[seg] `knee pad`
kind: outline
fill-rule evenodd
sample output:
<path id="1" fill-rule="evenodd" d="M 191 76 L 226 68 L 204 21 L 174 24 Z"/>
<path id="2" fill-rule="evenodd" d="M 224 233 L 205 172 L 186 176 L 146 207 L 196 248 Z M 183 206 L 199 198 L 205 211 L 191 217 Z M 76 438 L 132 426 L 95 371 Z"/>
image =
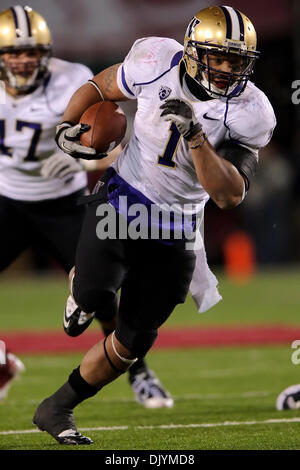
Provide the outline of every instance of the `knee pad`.
<path id="1" fill-rule="evenodd" d="M 137 330 L 132 327 L 120 322 L 119 323 L 115 331 L 115 334 L 118 340 L 135 356 L 139 358 L 144 357 L 151 348 L 155 341 L 157 337 L 158 333 L 158 329 L 144 330 Z"/>

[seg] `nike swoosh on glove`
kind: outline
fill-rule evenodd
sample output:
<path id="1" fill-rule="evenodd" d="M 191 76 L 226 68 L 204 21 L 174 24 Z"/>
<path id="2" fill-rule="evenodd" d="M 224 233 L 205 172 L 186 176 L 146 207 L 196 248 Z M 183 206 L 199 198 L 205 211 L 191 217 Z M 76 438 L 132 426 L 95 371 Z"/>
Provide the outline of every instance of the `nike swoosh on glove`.
<path id="1" fill-rule="evenodd" d="M 178 130 L 183 136 L 188 141 L 192 139 L 202 128 L 202 124 L 198 122 L 193 109 L 192 105 L 186 101 L 182 99 L 173 98 L 165 101 L 160 107 L 163 111 L 160 116 L 166 121 L 173 121 L 175 124 Z"/>
<path id="2" fill-rule="evenodd" d="M 70 155 L 74 158 L 79 158 L 88 160 L 92 160 L 104 158 L 108 154 L 97 154 L 96 150 L 90 147 L 83 146 L 80 141 L 80 135 L 90 129 L 90 126 L 86 124 L 80 124 L 74 125 L 70 122 L 65 121 L 56 127 L 56 134 L 55 139 L 58 146 L 62 151 Z"/>

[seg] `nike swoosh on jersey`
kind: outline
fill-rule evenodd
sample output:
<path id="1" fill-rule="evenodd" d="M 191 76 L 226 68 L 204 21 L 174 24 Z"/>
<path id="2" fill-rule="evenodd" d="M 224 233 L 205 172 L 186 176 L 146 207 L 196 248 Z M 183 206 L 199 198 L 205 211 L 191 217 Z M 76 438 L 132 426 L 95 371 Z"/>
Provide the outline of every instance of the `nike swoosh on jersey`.
<path id="1" fill-rule="evenodd" d="M 207 115 L 207 114 L 206 112 L 203 116 L 203 118 L 207 119 L 208 120 L 216 120 L 217 121 L 221 119 L 217 118 L 214 118 Z"/>

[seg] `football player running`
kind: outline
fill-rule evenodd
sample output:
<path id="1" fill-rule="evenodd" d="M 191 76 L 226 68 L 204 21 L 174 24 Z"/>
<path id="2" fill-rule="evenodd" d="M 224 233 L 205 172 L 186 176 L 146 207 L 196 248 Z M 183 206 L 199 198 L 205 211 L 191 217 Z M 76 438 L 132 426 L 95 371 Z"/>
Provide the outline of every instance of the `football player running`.
<path id="1" fill-rule="evenodd" d="M 116 302 L 117 291 L 121 287 L 118 321 L 115 331 L 89 350 L 78 367 L 70 375 L 66 383 L 38 406 L 32 422 L 50 434 L 61 444 L 91 444 L 92 440 L 77 432 L 72 410 L 84 400 L 95 395 L 100 389 L 126 371 L 151 348 L 158 334 L 158 329 L 167 319 L 177 304 L 184 302 L 187 293 L 190 289 L 200 311 L 205 311 L 220 299 L 216 292 L 216 280 L 207 266 L 204 248 L 190 249 L 188 230 L 181 239 L 177 237 L 183 226 L 174 225 L 168 238 L 99 236 L 99 221 L 103 222 L 102 207 L 108 201 L 118 215 L 120 225 L 135 204 L 141 204 L 146 207 L 174 207 L 184 221 L 188 220 L 190 233 L 194 231 L 197 221 L 201 220 L 206 202 L 210 198 L 222 209 L 234 208 L 244 200 L 258 163 L 258 151 L 269 142 L 276 122 L 272 107 L 266 95 L 249 81 L 258 53 L 256 49 L 256 33 L 252 23 L 244 14 L 230 7 L 209 7 L 197 13 L 187 27 L 183 48 L 176 40 L 154 37 L 144 38 L 135 42 L 124 61 L 101 72 L 91 81 L 79 88 L 70 100 L 56 134 L 57 145 L 76 159 L 86 148 L 80 147 L 79 134 L 83 129 L 77 124 L 84 110 L 101 99 L 116 101 L 137 98 L 137 111 L 130 141 L 94 190 L 93 198 L 89 202 L 76 254 L 75 273 L 71 286 L 75 302 L 84 312 L 91 313 L 104 303 Z M 127 197 L 128 213 L 120 201 L 122 197 Z"/>
<path id="2" fill-rule="evenodd" d="M 6 102 L 0 106 L 0 272 L 10 265 L 24 249 L 32 245 L 41 246 L 54 256 L 68 274 L 74 264 L 76 247 L 85 210 L 84 205 L 77 205 L 78 198 L 87 192 L 87 177 L 81 160 L 77 160 L 58 149 L 54 139 L 56 126 L 61 120 L 69 99 L 80 86 L 93 76 L 91 70 L 83 65 L 69 62 L 52 57 L 52 39 L 47 23 L 41 15 L 27 6 L 17 5 L 0 12 L 0 79 L 4 81 L 6 90 Z M 137 401 L 147 407 L 173 406 L 173 400 L 164 389 L 153 372 L 147 368 L 145 361 L 142 359 L 130 370 L 129 379 Z M 0 369 L 0 400 L 5 397 L 12 382 L 24 368 L 20 360 L 10 352 L 6 357 L 5 364 Z M 100 321 L 105 335 L 114 331 L 117 305 L 110 304 L 106 309 L 104 302 L 100 309 L 96 309 L 95 316 Z M 111 152 L 108 156 L 99 161 L 96 167 L 100 170 L 106 170 L 116 156 L 116 152 Z M 74 336 L 71 325 L 64 331 Z M 83 149 L 83 153 L 88 156 L 92 149 Z M 69 297 L 68 308 L 73 301 Z"/>

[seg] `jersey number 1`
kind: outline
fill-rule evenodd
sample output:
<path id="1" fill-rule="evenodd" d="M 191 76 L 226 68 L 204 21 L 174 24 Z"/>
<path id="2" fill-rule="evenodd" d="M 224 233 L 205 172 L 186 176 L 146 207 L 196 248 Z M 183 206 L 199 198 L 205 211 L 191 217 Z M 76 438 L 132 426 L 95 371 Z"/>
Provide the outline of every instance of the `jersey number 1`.
<path id="1" fill-rule="evenodd" d="M 175 124 L 172 122 L 169 128 L 169 138 L 165 147 L 163 154 L 158 157 L 157 164 L 165 166 L 171 168 L 176 168 L 176 164 L 173 160 L 174 157 L 178 146 L 182 136 L 179 132 Z"/>

